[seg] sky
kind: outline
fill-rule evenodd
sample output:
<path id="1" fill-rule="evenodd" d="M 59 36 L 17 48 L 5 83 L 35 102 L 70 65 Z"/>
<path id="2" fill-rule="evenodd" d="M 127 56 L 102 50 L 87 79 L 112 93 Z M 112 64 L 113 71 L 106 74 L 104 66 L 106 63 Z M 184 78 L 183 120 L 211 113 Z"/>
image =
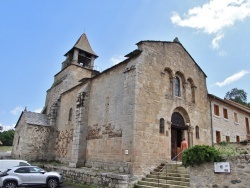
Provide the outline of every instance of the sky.
<path id="1" fill-rule="evenodd" d="M 46 91 L 51 87 L 55 74 L 61 70 L 61 64 L 65 59 L 64 54 L 71 49 L 81 34 L 86 33 L 92 48 L 99 57 L 95 62 L 96 69 L 102 71 L 124 60 L 124 56 L 137 48 L 136 43 L 143 40 L 172 41 L 176 36 L 181 43 L 205 73 L 207 77 L 207 86 L 208 92 L 223 99 L 226 93 L 234 88 L 242 89 L 247 93 L 248 103 L 250 99 L 250 17 L 250 0 L 157 0 L 128 0 L 124 1 L 110 0 L 103 1 L 97 0 L 56 0 L 50 1 L 38 0 L 34 1 L 28 0 L 0 0 L 0 62 L 1 68 L 0 81 L 0 125 L 5 131 L 13 128 L 25 107 L 28 111 L 39 112 L 45 106 Z"/>

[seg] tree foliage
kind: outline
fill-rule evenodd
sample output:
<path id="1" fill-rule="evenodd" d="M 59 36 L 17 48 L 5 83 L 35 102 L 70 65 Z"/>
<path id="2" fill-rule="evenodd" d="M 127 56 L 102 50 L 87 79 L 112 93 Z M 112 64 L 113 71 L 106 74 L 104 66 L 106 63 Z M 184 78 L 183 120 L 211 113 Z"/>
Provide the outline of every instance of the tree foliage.
<path id="1" fill-rule="evenodd" d="M 0 139 L 2 143 L 3 146 L 12 146 L 14 137 L 14 132 L 15 132 L 13 129 L 11 130 L 0 132 Z"/>
<path id="2" fill-rule="evenodd" d="M 190 166 L 199 165 L 203 163 L 210 162 L 220 162 L 222 161 L 222 157 L 220 152 L 215 148 L 211 146 L 205 145 L 196 145 L 184 151 L 182 155 L 182 165 L 184 165 L 186 167 Z"/>
<path id="3" fill-rule="evenodd" d="M 225 98 L 227 98 L 233 101 L 246 106 L 250 107 L 250 103 L 247 103 L 247 94 L 244 90 L 235 88 L 231 89 L 233 90 L 227 92 L 225 96 Z"/>

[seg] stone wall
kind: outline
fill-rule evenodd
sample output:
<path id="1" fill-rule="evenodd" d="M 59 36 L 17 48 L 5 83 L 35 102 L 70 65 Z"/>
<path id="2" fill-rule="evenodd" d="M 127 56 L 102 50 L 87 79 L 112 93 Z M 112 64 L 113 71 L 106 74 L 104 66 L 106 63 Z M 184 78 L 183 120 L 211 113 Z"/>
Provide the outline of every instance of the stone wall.
<path id="1" fill-rule="evenodd" d="M 189 139 L 190 145 L 205 144 L 211 144 L 211 125 L 209 109 L 209 102 L 207 97 L 206 76 L 186 51 L 179 43 L 155 42 L 150 42 L 141 42 L 138 47 L 143 51 L 138 58 L 136 66 L 137 77 L 136 84 L 136 119 L 134 131 L 135 143 L 135 149 L 134 156 L 135 160 L 134 169 L 136 174 L 148 173 L 150 169 L 160 163 L 161 160 L 171 159 L 171 117 L 174 112 L 178 112 L 184 119 L 185 123 L 193 127 L 199 126 L 200 135 L 197 139 L 193 130 L 188 131 L 186 130 L 181 132 L 186 136 L 189 134 Z M 173 95 L 174 81 L 174 77 L 179 77 L 181 81 L 181 95 L 177 97 Z M 165 130 L 163 135 L 159 131 L 159 126 L 161 117 L 165 120 Z"/>
<path id="2" fill-rule="evenodd" d="M 70 89 L 79 84 L 79 80 L 83 78 L 91 78 L 92 72 L 94 71 L 83 68 L 83 67 L 72 64 L 55 75 L 54 80 L 54 82 L 49 90 L 47 90 L 46 102 L 45 106 L 47 106 L 47 115 L 49 112 L 49 110 L 55 101 L 59 98 L 62 93 Z"/>
<path id="3" fill-rule="evenodd" d="M 80 168 L 76 169 L 76 168 L 61 167 L 57 167 L 49 165 L 45 165 L 44 168 L 49 171 L 58 171 L 62 173 L 63 173 L 64 179 L 67 181 L 80 184 L 91 185 L 95 185 L 99 187 L 106 188 L 131 188 L 133 187 L 132 183 L 130 186 L 129 175 L 125 174 L 121 174 L 117 173 L 117 174 L 109 172 L 100 172 L 86 168 Z"/>
<path id="4" fill-rule="evenodd" d="M 87 151 L 86 155 L 87 161 L 86 166 L 94 166 L 103 169 L 116 168 L 117 170 L 121 167 L 131 168 L 131 159 L 133 155 L 133 139 L 134 113 L 135 106 L 134 101 L 135 70 L 125 71 L 131 66 L 131 62 L 124 62 L 113 68 L 104 72 L 91 81 L 91 86 L 90 93 L 88 93 L 89 98 L 86 102 L 88 110 L 88 124 L 87 147 Z M 124 152 L 127 150 L 127 154 Z M 127 169 L 126 171 L 132 171 Z"/>
<path id="5" fill-rule="evenodd" d="M 16 130 L 15 137 L 13 144 L 12 154 L 12 158 L 17 158 L 24 159 L 30 161 L 34 161 L 47 159 L 46 158 L 48 147 L 48 138 L 51 131 L 50 127 L 33 125 L 22 124 L 23 126 L 21 130 L 19 125 Z M 24 133 L 25 130 L 25 136 L 22 136 Z"/>
<path id="6" fill-rule="evenodd" d="M 25 119 L 23 115 L 23 112 L 22 114 L 19 121 L 19 125 L 23 125 L 22 126 L 18 126 L 18 124 L 15 128 L 15 135 L 14 135 L 12 151 L 11 156 L 13 158 L 17 158 L 22 157 L 21 155 L 24 150 L 25 153 L 26 149 L 22 147 L 26 141 L 24 141 L 28 138 L 23 136 L 24 135 L 26 135 L 26 129 L 27 125 L 25 121 Z"/>
<path id="7" fill-rule="evenodd" d="M 77 93 L 80 88 L 80 86 L 76 86 L 75 90 L 70 90 L 62 94 L 60 100 L 60 108 L 58 108 L 56 125 L 54 129 L 55 129 L 56 133 L 56 142 L 55 147 L 53 151 L 55 154 L 55 160 L 65 163 L 68 163 L 71 159 L 72 156 L 73 138 L 74 125 L 76 121 L 75 119 L 76 113 L 76 107 Z M 69 114 L 71 108 L 72 110 L 71 119 L 69 119 Z"/>
<path id="8" fill-rule="evenodd" d="M 250 186 L 249 182 L 250 174 L 250 154 L 246 154 L 248 155 L 241 155 L 233 157 L 232 157 L 228 160 L 230 163 L 230 173 L 214 173 L 214 164 L 212 163 L 206 163 L 199 166 L 190 167 L 190 187 L 193 188 L 200 188 L 204 187 L 209 188 L 249 188 Z"/>

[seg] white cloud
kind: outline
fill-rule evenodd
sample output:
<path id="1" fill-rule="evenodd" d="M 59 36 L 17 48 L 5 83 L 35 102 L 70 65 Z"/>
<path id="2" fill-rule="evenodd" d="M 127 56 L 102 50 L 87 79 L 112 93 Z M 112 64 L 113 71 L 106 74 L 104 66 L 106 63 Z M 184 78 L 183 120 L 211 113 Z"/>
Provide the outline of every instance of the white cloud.
<path id="1" fill-rule="evenodd" d="M 119 63 L 125 59 L 123 56 L 119 56 L 115 55 L 116 56 L 111 57 L 110 61 L 112 62 L 112 65 L 115 65 Z"/>
<path id="2" fill-rule="evenodd" d="M 247 74 L 250 73 L 250 71 L 247 71 L 243 70 L 239 72 L 234 74 L 231 76 L 227 78 L 222 82 L 217 82 L 213 85 L 216 85 L 220 87 L 231 84 L 231 83 L 235 82 L 240 79 Z"/>
<path id="3" fill-rule="evenodd" d="M 10 126 L 6 125 L 2 125 L 0 122 L 0 127 L 4 128 L 1 130 L 3 131 L 7 131 L 13 129 L 14 129 L 15 125 L 16 124 L 14 124 Z"/>
<path id="4" fill-rule="evenodd" d="M 43 108 L 38 108 L 40 109 L 35 109 L 34 112 L 38 113 L 42 113 L 41 112 Z"/>
<path id="5" fill-rule="evenodd" d="M 15 107 L 15 109 L 11 110 L 11 113 L 15 115 L 20 115 L 20 113 L 25 109 L 22 107 L 19 106 Z"/>
<path id="6" fill-rule="evenodd" d="M 207 3 L 201 6 L 195 7 L 189 10 L 187 14 L 185 14 L 183 20 L 177 12 L 173 12 L 171 17 L 172 23 L 182 27 L 188 27 L 196 29 L 208 34 L 215 34 L 216 36 L 213 42 L 213 46 L 218 49 L 218 41 L 224 37 L 223 32 L 226 28 L 232 27 L 236 21 L 242 21 L 250 16 L 250 0 L 212 0 Z"/>
<path id="7" fill-rule="evenodd" d="M 219 34 L 221 33 L 217 34 L 217 35 L 212 41 L 212 47 L 215 49 L 219 48 L 219 42 L 223 37 L 224 39 L 224 34 Z"/>

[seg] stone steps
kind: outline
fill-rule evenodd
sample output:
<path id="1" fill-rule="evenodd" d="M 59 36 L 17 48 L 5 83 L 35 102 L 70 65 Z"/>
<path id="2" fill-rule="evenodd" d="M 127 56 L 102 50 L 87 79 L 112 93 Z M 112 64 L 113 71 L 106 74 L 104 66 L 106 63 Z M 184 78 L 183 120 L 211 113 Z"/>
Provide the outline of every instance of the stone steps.
<path id="1" fill-rule="evenodd" d="M 154 183 L 145 181 L 141 181 L 139 182 L 138 182 L 137 186 L 141 188 L 146 187 L 153 187 L 151 188 L 155 187 L 153 188 L 157 187 L 172 188 L 190 188 L 190 186 L 184 186 L 177 184 L 169 184 L 161 183 L 157 184 L 159 183 Z"/>
<path id="2" fill-rule="evenodd" d="M 162 176 L 166 176 L 166 174 L 169 176 L 180 177 L 189 178 L 189 174 L 188 173 L 184 173 L 178 172 L 177 173 L 173 172 L 160 172 L 159 175 Z M 152 172 L 149 174 L 154 175 L 158 175 L 158 172 Z"/>
<path id="3" fill-rule="evenodd" d="M 182 177 L 168 176 L 159 176 L 159 179 L 169 180 L 180 181 L 188 182 L 191 180 L 188 178 Z M 147 178 L 158 179 L 158 176 L 156 175 L 152 175 L 150 174 L 146 176 Z"/>
<path id="4" fill-rule="evenodd" d="M 152 188 L 156 187 L 175 188 L 185 188 L 190 187 L 190 175 L 188 169 L 187 169 L 179 164 L 178 165 L 169 163 L 167 166 L 167 170 L 165 169 L 161 170 L 165 165 L 166 164 L 162 164 L 157 167 L 152 171 L 144 178 L 142 178 L 142 180 L 138 182 L 137 187 L 142 188 Z"/>
<path id="5" fill-rule="evenodd" d="M 168 184 L 175 185 L 186 186 L 190 186 L 190 180 L 188 181 L 183 181 L 173 180 L 159 179 L 159 183 L 162 184 Z M 158 184 L 158 178 L 143 178 L 142 181 L 145 181 L 150 182 L 156 184 Z"/>

